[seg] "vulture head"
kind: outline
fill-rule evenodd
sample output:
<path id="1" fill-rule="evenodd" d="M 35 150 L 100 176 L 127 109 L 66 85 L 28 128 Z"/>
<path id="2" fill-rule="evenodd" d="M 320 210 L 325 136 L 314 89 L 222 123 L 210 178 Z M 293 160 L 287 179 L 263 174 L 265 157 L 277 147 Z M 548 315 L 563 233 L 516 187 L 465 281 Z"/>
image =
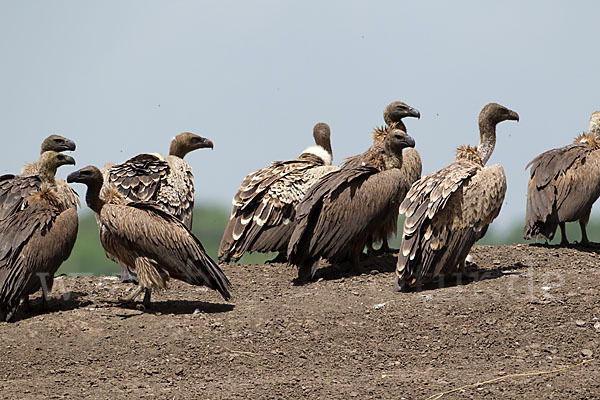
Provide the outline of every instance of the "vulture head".
<path id="1" fill-rule="evenodd" d="M 590 133 L 594 133 L 597 137 L 600 136 L 600 111 L 596 111 L 591 115 L 589 123 L 589 131 Z"/>
<path id="2" fill-rule="evenodd" d="M 75 161 L 73 157 L 54 151 L 45 151 L 40 157 L 38 161 L 39 175 L 45 180 L 50 182 L 54 181 L 54 177 L 58 168 L 63 165 L 75 165 Z"/>
<path id="3" fill-rule="evenodd" d="M 403 131 L 399 129 L 392 129 L 385 137 L 384 141 L 385 165 L 385 169 L 397 168 L 401 168 L 402 164 L 402 152 L 404 148 L 415 146 L 415 140 Z"/>
<path id="4" fill-rule="evenodd" d="M 81 183 L 85 184 L 89 186 L 95 186 L 99 185 L 101 186 L 103 182 L 103 178 L 102 174 L 98 168 L 94 166 L 87 166 L 71 173 L 67 177 L 67 183 Z"/>
<path id="5" fill-rule="evenodd" d="M 183 132 L 173 138 L 170 146 L 169 155 L 175 156 L 183 159 L 185 155 L 194 150 L 202 148 L 213 148 L 213 143 L 211 140 L 189 132 Z"/>
<path id="6" fill-rule="evenodd" d="M 313 135 L 316 145 L 322 147 L 329 154 L 331 160 L 332 158 L 332 151 L 330 139 L 330 128 L 328 124 L 321 122 L 315 125 L 313 129 Z"/>
<path id="7" fill-rule="evenodd" d="M 64 151 L 74 151 L 76 148 L 76 143 L 66 138 L 59 135 L 50 135 L 43 142 L 42 141 L 40 155 L 47 151 L 63 152 Z"/>
<path id="8" fill-rule="evenodd" d="M 103 176 L 100 170 L 94 166 L 87 166 L 67 175 L 67 183 L 84 183 L 87 187 L 86 201 L 88 205 L 94 212 L 99 213 L 104 203 L 100 198 L 100 190 L 102 189 L 103 181 Z"/>
<path id="9" fill-rule="evenodd" d="M 506 120 L 514 120 L 519 121 L 519 117 L 518 113 L 496 103 L 489 103 L 484 107 L 480 113 L 479 118 L 479 123 L 481 127 L 482 123 L 494 125 Z"/>
<path id="10" fill-rule="evenodd" d="M 396 101 L 391 103 L 385 108 L 384 113 L 384 120 L 386 124 L 391 126 L 393 122 L 394 123 L 400 123 L 404 117 L 411 117 L 420 118 L 420 112 L 416 109 L 411 107 L 405 103 L 400 101 Z"/>

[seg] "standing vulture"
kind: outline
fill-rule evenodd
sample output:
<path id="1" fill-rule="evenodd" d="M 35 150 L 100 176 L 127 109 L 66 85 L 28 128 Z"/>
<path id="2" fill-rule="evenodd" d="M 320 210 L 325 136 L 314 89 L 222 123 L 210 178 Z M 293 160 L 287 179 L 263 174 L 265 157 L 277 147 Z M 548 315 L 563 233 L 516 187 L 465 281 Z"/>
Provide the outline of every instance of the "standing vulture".
<path id="1" fill-rule="evenodd" d="M 288 242 L 294 227 L 295 208 L 309 188 L 322 177 L 330 172 L 339 169 L 335 166 L 331 166 L 332 154 L 330 139 L 330 127 L 325 123 L 318 123 L 314 126 L 313 135 L 316 145 L 308 148 L 297 158 L 285 161 L 274 161 L 271 165 L 250 174 L 244 179 L 232 202 L 233 206 L 228 223 L 221 241 L 219 251 L 219 262 L 237 261 L 246 252 L 256 251 L 264 253 L 271 252 L 280 252 L 274 261 L 285 262 Z"/>
<path id="2" fill-rule="evenodd" d="M 334 263 L 350 260 L 353 268 L 358 270 L 360 255 L 371 235 L 379 230 L 393 208 L 397 198 L 403 198 L 411 185 L 404 180 L 402 169 L 402 149 L 415 146 L 414 139 L 402 131 L 389 126 L 383 134 L 384 140 L 383 148 L 376 141 L 370 148 L 360 156 L 360 162 L 355 165 L 347 165 L 327 175 L 310 188 L 296 210 L 296 225 L 291 237 L 288 248 L 289 263 L 298 267 L 298 281 L 303 282 L 313 277 L 320 258 L 325 258 Z"/>
<path id="3" fill-rule="evenodd" d="M 41 179 L 40 187 L 29 195 L 26 201 L 27 207 L 15 211 L 0 221 L 0 321 L 9 320 L 13 317 L 19 305 L 20 299 L 25 299 L 42 287 L 45 300 L 47 294 L 52 288 L 54 274 L 60 266 L 69 256 L 76 239 L 78 224 L 77 209 L 66 205 L 60 197 L 54 178 L 57 168 L 62 165 L 75 164 L 74 158 L 52 151 L 44 151 L 37 164 L 38 175 L 34 175 Z"/>
<path id="4" fill-rule="evenodd" d="M 174 137 L 171 143 L 168 157 L 158 154 L 140 154 L 119 165 L 107 164 L 102 170 L 105 181 L 109 182 L 129 201 L 155 202 L 158 207 L 182 221 L 187 228 L 191 230 L 195 195 L 192 169 L 183 159 L 185 155 L 194 150 L 202 148 L 213 148 L 213 141 L 188 132 L 184 132 Z M 126 282 L 138 280 L 120 263 L 121 270 L 121 279 Z"/>
<path id="5" fill-rule="evenodd" d="M 393 211 L 390 212 L 387 219 L 381 226 L 379 230 L 375 231 L 367 243 L 367 250 L 369 254 L 388 253 L 395 251 L 388 246 L 388 238 L 396 234 L 397 230 L 398 214 L 399 216 L 398 207 L 404 198 L 397 198 L 397 204 L 392 206 Z M 408 131 L 402 119 L 408 117 L 420 118 L 420 112 L 401 101 L 396 101 L 391 103 L 385 108 L 383 117 L 387 127 L 395 126 L 394 127 L 408 133 Z M 414 148 L 409 148 L 404 150 L 402 158 L 402 170 L 404 174 L 403 182 L 408 182 L 409 186 L 421 177 L 422 167 L 421 159 L 418 151 Z M 373 139 L 377 146 L 383 146 L 386 128 L 375 129 Z M 361 155 L 350 157 L 346 160 L 344 165 L 355 165 L 359 164 Z M 381 248 L 377 251 L 373 250 L 373 243 L 382 242 Z"/>
<path id="6" fill-rule="evenodd" d="M 534 238 L 538 239 L 545 238 L 549 240 L 553 239 L 557 226 L 561 228 L 561 245 L 568 244 L 564 223 L 578 220 L 582 235 L 581 244 L 587 246 L 591 244 L 588 239 L 586 229 L 593 203 L 597 200 L 600 194 L 600 110 L 591 115 L 588 133 L 580 135 L 573 143 L 564 147 L 550 150 L 539 155 L 528 164 L 526 168 L 531 167 L 528 185 L 526 215 L 526 222 L 524 230 L 524 238 L 529 239 Z"/>
<path id="7" fill-rule="evenodd" d="M 41 187 L 42 180 L 39 175 L 40 166 L 43 158 L 46 151 L 59 152 L 75 150 L 75 143 L 68 139 L 58 135 L 51 135 L 42 142 L 41 148 L 40 159 L 36 162 L 32 164 L 26 164 L 21 175 L 17 175 L 7 174 L 0 177 L 0 220 L 5 219 L 17 210 L 27 206 L 27 200 L 31 194 L 39 190 Z M 56 179 L 56 185 L 55 192 L 67 207 L 68 206 L 75 208 L 80 204 L 76 193 L 63 179 Z M 52 178 L 54 183 L 54 174 Z"/>
<path id="8" fill-rule="evenodd" d="M 485 235 L 487 228 L 499 213 L 506 191 L 506 181 L 503 169 L 500 165 L 485 166 L 494 149 L 496 140 L 496 125 L 503 120 L 519 120 L 518 114 L 496 103 L 490 103 L 483 108 L 479 116 L 480 143 L 477 147 L 461 146 L 457 149 L 456 160 L 446 167 L 422 178 L 414 183 L 400 207 L 400 212 L 406 215 L 403 228 L 401 248 L 398 257 L 396 290 L 402 290 L 421 285 L 424 281 L 432 279 L 444 272 L 451 272 L 462 266 L 473 244 Z"/>
<path id="9" fill-rule="evenodd" d="M 96 215 L 102 244 L 109 257 L 137 274 L 140 286 L 129 300 L 134 300 L 145 288 L 144 305 L 150 305 L 150 289 L 162 290 L 166 289 L 169 278 L 175 278 L 193 285 L 204 285 L 216 290 L 227 300 L 230 298 L 229 281 L 218 266 L 206 253 L 201 243 L 181 221 L 165 211 L 156 202 L 123 202 L 122 194 L 109 184 L 103 185 L 103 175 L 95 166 L 88 166 L 70 174 L 67 178 L 68 182 L 79 182 L 87 185 L 86 202 Z"/>

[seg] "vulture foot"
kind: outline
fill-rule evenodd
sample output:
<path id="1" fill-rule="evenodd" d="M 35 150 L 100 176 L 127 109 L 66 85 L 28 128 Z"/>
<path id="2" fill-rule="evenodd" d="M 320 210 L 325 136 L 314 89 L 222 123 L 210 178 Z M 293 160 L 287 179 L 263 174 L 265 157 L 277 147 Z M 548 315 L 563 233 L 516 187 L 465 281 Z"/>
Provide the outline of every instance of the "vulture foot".
<path id="1" fill-rule="evenodd" d="M 394 292 L 399 292 L 404 293 L 408 291 L 408 289 L 404 280 L 401 280 L 397 278 L 394 284 Z"/>
<path id="2" fill-rule="evenodd" d="M 150 288 L 146 288 L 144 294 L 144 296 L 142 304 L 147 308 L 151 307 L 150 306 L 151 290 Z"/>
<path id="3" fill-rule="evenodd" d="M 128 297 L 119 299 L 119 301 L 123 304 L 130 304 L 134 303 L 136 298 L 141 294 L 144 289 L 142 286 L 138 286 L 136 290 Z"/>

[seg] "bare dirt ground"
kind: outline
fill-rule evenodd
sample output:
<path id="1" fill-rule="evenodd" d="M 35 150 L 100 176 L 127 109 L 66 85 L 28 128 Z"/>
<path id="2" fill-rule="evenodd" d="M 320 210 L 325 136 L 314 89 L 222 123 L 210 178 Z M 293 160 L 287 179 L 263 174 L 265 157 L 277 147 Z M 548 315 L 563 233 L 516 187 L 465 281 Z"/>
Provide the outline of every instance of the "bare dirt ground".
<path id="1" fill-rule="evenodd" d="M 109 277 L 62 277 L 57 280 L 48 312 L 20 313 L 15 323 L 0 323 L 0 398 L 84 398 L 105 399 L 128 398 L 345 398 L 426 399 L 463 386 L 499 378 L 495 381 L 445 394 L 442 399 L 536 398 L 585 399 L 600 398 L 600 255 L 579 249 L 520 245 L 503 247 L 476 247 L 473 252 L 475 265 L 468 268 L 469 279 L 429 287 L 420 292 L 396 293 L 392 292 L 394 257 L 372 258 L 364 262 L 364 274 L 343 276 L 333 267 L 321 271 L 322 279 L 304 286 L 293 286 L 294 270 L 282 264 L 245 266 L 227 265 L 223 268 L 234 286 L 234 301 L 226 303 L 213 291 L 172 281 L 169 291 L 153 297 L 153 306 L 147 311 L 111 302 L 134 288 Z M 512 375 L 570 368 L 542 375 L 516 376 Z M 68 299 L 58 297 L 65 292 Z M 39 305 L 39 296 L 32 305 Z"/>

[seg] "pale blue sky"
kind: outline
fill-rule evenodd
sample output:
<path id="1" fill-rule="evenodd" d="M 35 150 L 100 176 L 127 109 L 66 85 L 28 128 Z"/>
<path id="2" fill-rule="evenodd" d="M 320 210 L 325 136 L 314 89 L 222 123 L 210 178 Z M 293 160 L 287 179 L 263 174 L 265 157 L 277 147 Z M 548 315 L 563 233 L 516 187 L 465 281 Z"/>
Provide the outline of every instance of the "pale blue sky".
<path id="1" fill-rule="evenodd" d="M 0 132 L 3 144 L 0 173 L 19 172 L 24 162 L 36 160 L 41 139 L 54 132 L 77 141 L 77 167 L 122 161 L 141 152 L 167 152 L 172 136 L 187 130 L 213 139 L 214 151 L 198 150 L 186 158 L 195 171 L 198 202 L 218 202 L 227 205 L 245 175 L 274 160 L 294 157 L 312 143 L 312 126 L 321 120 L 331 125 L 335 164 L 369 146 L 371 129 L 382 122 L 382 108 L 393 100 L 402 100 L 421 110 L 421 119 L 406 122 L 422 156 L 424 173 L 433 172 L 452 161 L 456 145 L 478 142 L 477 115 L 485 103 L 494 101 L 520 112 L 521 123 L 505 122 L 499 126 L 497 148 L 489 163 L 501 163 L 507 172 L 508 194 L 496 226 L 502 227 L 523 217 L 527 177 L 525 163 L 542 151 L 567 144 L 586 127 L 591 112 L 600 109 L 597 72 L 600 66 L 597 27 L 600 3 L 592 1 L 569 2 L 543 1 L 164 1 L 0 1 Z M 63 167 L 57 175 L 65 177 L 73 168 Z"/>

